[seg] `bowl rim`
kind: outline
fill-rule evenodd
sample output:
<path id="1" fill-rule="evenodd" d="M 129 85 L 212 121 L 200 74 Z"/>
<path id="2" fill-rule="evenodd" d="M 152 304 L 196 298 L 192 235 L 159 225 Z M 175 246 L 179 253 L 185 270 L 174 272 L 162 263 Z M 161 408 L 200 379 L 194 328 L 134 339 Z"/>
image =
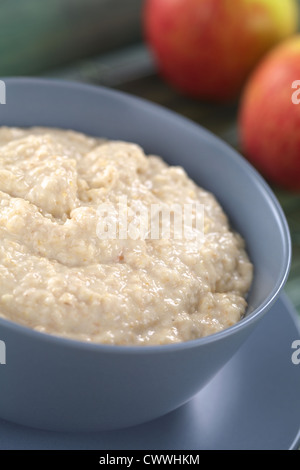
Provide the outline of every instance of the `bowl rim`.
<path id="1" fill-rule="evenodd" d="M 108 354 L 145 354 L 168 353 L 181 350 L 185 350 L 216 342 L 228 337 L 253 324 L 268 311 L 278 297 L 289 275 L 292 255 L 292 243 L 288 224 L 282 208 L 271 188 L 265 180 L 251 164 L 237 151 L 222 139 L 192 120 L 149 100 L 132 95 L 128 93 L 103 86 L 61 79 L 32 77 L 23 76 L 9 77 L 1 77 L 5 84 L 10 84 L 39 87 L 56 87 L 68 89 L 72 88 L 80 93 L 94 93 L 100 97 L 105 95 L 114 99 L 129 101 L 131 105 L 140 106 L 149 110 L 153 113 L 164 114 L 167 118 L 189 126 L 194 132 L 201 134 L 203 138 L 209 139 L 218 150 L 222 151 L 226 150 L 228 157 L 235 161 L 235 163 L 247 170 L 250 176 L 260 188 L 276 216 L 284 244 L 283 248 L 285 260 L 277 277 L 277 281 L 269 294 L 259 306 L 235 324 L 219 332 L 203 337 L 183 342 L 158 345 L 115 345 L 83 341 L 50 333 L 39 332 L 31 328 L 0 316 L 0 325 L 16 333 L 49 343 L 59 344 L 66 347 L 90 351 L 96 351 Z"/>

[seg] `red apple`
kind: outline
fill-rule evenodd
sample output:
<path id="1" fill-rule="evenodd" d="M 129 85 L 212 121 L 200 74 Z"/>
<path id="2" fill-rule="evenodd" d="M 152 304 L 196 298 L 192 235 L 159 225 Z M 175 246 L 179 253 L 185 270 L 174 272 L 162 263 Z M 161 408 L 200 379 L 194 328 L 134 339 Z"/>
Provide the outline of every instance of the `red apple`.
<path id="1" fill-rule="evenodd" d="M 264 58 L 250 79 L 246 87 L 241 102 L 239 118 L 241 145 L 243 152 L 249 159 L 262 173 L 270 181 L 291 190 L 300 191 L 300 35 L 297 35 L 278 46 Z"/>
<path id="2" fill-rule="evenodd" d="M 168 82 L 183 93 L 202 99 L 222 102 L 236 98 L 249 73 L 260 59 L 271 47 L 297 30 L 297 4 L 295 0 L 145 0 L 144 21 L 145 38 L 156 60 L 159 69 Z"/>

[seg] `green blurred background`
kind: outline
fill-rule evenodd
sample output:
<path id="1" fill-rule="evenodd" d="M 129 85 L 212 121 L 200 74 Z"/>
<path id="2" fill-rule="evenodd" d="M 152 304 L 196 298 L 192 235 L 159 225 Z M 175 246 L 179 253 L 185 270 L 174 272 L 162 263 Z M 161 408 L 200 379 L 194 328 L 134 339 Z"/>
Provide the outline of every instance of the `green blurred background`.
<path id="1" fill-rule="evenodd" d="M 192 119 L 207 128 L 239 150 L 239 145 L 236 120 L 238 104 L 218 106 L 199 102 L 179 95 L 163 82 L 157 74 L 151 57 L 143 41 L 141 21 L 142 0 L 53 0 L 49 2 L 38 0 L 0 0 L 0 76 L 27 75 L 35 75 L 75 80 L 114 87 L 143 97 L 159 103 Z M 291 229 L 293 244 L 293 261 L 290 277 L 285 289 L 300 314 L 300 196 L 273 187 L 284 209 Z"/>
<path id="2" fill-rule="evenodd" d="M 141 39 L 141 32 L 140 15 L 142 0 L 53 0 L 49 1 L 35 0 L 0 0 L 0 75 L 4 76 L 17 75 L 30 75 L 49 70 L 54 67 L 69 63 L 75 60 L 88 57 L 105 52 L 137 42 Z"/>

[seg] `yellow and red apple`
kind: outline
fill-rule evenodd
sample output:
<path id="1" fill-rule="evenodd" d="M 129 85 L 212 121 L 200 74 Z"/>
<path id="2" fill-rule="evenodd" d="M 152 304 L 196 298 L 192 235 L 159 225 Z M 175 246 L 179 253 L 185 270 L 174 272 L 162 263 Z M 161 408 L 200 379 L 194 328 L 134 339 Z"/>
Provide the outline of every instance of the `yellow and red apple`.
<path id="1" fill-rule="evenodd" d="M 194 97 L 221 102 L 236 98 L 250 72 L 260 59 L 270 48 L 296 31 L 297 25 L 297 0 L 146 0 L 143 17 L 144 21 L 145 38 L 151 49 L 160 71 L 167 81 L 180 91 Z"/>
<path id="2" fill-rule="evenodd" d="M 300 191 L 300 35 L 296 35 L 275 48 L 264 58 L 251 77 L 248 82 L 241 100 L 239 116 L 239 122 L 241 146 L 244 153 L 269 181 L 291 190 Z"/>

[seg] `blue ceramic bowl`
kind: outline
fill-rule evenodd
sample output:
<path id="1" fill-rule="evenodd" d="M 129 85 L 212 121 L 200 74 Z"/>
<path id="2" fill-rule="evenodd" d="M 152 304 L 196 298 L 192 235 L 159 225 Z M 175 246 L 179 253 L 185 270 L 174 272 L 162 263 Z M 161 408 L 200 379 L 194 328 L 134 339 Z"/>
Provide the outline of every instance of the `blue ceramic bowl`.
<path id="1" fill-rule="evenodd" d="M 0 365 L 0 418 L 44 429 L 84 431 L 113 429 L 139 424 L 160 416 L 178 407 L 195 395 L 220 369 L 247 339 L 260 320 L 277 298 L 286 280 L 290 266 L 291 250 L 288 226 L 280 206 L 267 184 L 245 160 L 228 146 L 194 123 L 162 108 L 131 96 L 102 88 L 67 82 L 35 79 L 4 79 L 6 86 L 6 104 L 1 104 L 0 125 L 15 126 L 50 126 L 69 128 L 93 135 L 138 142 L 148 153 L 158 154 L 171 164 L 182 165 L 196 182 L 215 194 L 230 218 L 232 224 L 246 240 L 248 252 L 255 268 L 254 280 L 248 300 L 249 304 L 246 317 L 237 324 L 222 332 L 200 339 L 174 345 L 134 347 L 89 344 L 40 333 L 0 318 L 0 338 L 6 344 L 6 365 Z"/>

